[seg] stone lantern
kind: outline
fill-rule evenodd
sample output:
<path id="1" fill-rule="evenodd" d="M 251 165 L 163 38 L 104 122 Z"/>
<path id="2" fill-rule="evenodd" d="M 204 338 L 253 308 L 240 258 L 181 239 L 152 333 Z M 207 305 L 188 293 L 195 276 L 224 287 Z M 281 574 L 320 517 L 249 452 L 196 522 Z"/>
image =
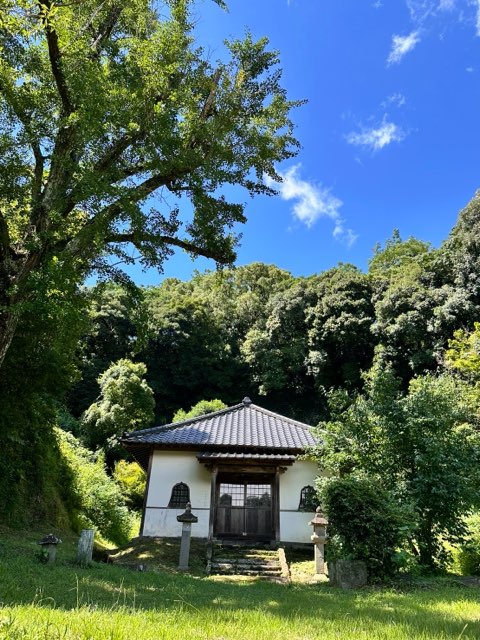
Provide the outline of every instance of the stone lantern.
<path id="1" fill-rule="evenodd" d="M 321 512 L 320 507 L 318 507 L 314 518 L 308 523 L 313 526 L 313 532 L 311 539 L 314 545 L 315 573 L 318 575 L 325 575 L 324 547 L 327 537 L 326 529 L 328 524 L 328 521 Z"/>
<path id="2" fill-rule="evenodd" d="M 57 545 L 63 542 L 53 534 L 47 534 L 43 539 L 38 542 L 47 553 L 47 564 L 54 564 L 56 556 Z"/>
<path id="3" fill-rule="evenodd" d="M 188 570 L 189 566 L 189 556 L 191 533 L 191 525 L 198 522 L 198 518 L 191 513 L 191 503 L 188 502 L 184 513 L 177 516 L 177 521 L 182 522 L 182 535 L 181 539 L 179 563 L 178 569 L 183 570 Z"/>

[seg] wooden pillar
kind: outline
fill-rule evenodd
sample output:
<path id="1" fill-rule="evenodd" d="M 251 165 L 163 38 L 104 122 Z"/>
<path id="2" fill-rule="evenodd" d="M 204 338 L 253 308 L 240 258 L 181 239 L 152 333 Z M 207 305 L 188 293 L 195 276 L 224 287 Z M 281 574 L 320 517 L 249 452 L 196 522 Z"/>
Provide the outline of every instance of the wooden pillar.
<path id="1" fill-rule="evenodd" d="M 211 494 L 210 503 L 209 526 L 209 530 L 208 539 L 211 540 L 213 539 L 214 531 L 214 526 L 216 514 L 216 501 L 217 487 L 218 467 L 213 465 L 211 473 Z"/>
<path id="2" fill-rule="evenodd" d="M 280 540 L 280 470 L 277 466 L 275 474 L 273 492 L 274 497 L 273 504 L 274 506 L 273 521 L 275 540 L 278 541 Z"/>

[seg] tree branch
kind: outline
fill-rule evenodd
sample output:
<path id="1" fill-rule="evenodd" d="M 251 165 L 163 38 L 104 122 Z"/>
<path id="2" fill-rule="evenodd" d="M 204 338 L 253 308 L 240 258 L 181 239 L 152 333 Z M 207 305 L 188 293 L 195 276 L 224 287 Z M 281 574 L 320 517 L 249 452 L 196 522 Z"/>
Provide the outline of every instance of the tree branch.
<path id="1" fill-rule="evenodd" d="M 105 42 L 110 36 L 123 10 L 122 6 L 118 4 L 112 6 L 99 28 L 91 46 L 93 51 L 94 57 L 98 58 Z"/>
<path id="2" fill-rule="evenodd" d="M 0 89 L 12 111 L 23 127 L 25 131 L 35 159 L 34 178 L 32 185 L 32 196 L 34 201 L 40 196 L 42 186 L 44 163 L 44 158 L 42 154 L 39 142 L 32 130 L 30 117 L 20 106 L 14 95 L 0 78 Z"/>
<path id="3" fill-rule="evenodd" d="M 93 167 L 92 172 L 96 174 L 109 170 L 112 166 L 130 146 L 140 139 L 144 132 L 137 132 L 135 133 L 126 133 L 108 147 L 103 156 L 99 158 Z M 62 217 L 65 219 L 73 210 L 80 200 L 81 196 L 82 179 L 74 187 L 69 194 L 62 209 Z M 130 167 L 130 171 L 122 173 L 114 183 L 140 172 L 143 167 L 139 165 L 136 167 Z"/>
<path id="4" fill-rule="evenodd" d="M 141 250 L 142 243 L 149 242 L 156 245 L 160 243 L 169 244 L 183 249 L 196 255 L 210 258 L 220 263 L 226 263 L 224 256 L 204 248 L 198 246 L 188 241 L 177 238 L 173 236 L 149 234 L 147 232 L 134 231 L 122 233 L 111 233 L 106 238 L 106 243 L 132 243 L 137 249 Z"/>
<path id="5" fill-rule="evenodd" d="M 8 226 L 7 222 L 4 216 L 0 210 L 0 263 L 3 262 L 6 257 L 10 251 L 10 238 Z"/>
<path id="6" fill-rule="evenodd" d="M 126 133 L 108 147 L 102 157 L 95 163 L 93 170 L 97 172 L 103 171 L 109 168 L 120 158 L 121 154 L 136 142 L 140 140 L 145 133 L 145 130 L 140 130 L 134 133 Z"/>
<path id="7" fill-rule="evenodd" d="M 200 114 L 200 118 L 204 121 L 208 119 L 212 112 L 214 106 L 216 93 L 218 88 L 218 86 L 222 73 L 222 69 L 217 69 L 214 73 L 212 79 L 213 85 Z"/>
<path id="8" fill-rule="evenodd" d="M 64 113 L 68 115 L 72 114 L 75 110 L 73 103 L 70 97 L 68 88 L 62 67 L 62 58 L 59 46 L 58 36 L 47 13 L 52 9 L 53 4 L 51 0 L 39 0 L 40 11 L 45 14 L 44 23 L 45 31 L 49 54 L 49 58 L 52 72 L 62 104 Z"/>

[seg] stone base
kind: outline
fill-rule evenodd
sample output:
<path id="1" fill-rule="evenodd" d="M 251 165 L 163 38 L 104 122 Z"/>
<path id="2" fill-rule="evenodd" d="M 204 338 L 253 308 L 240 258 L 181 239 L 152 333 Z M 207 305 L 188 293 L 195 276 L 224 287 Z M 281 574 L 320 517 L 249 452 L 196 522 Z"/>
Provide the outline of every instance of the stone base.
<path id="1" fill-rule="evenodd" d="M 333 560 L 328 563 L 329 580 L 332 585 L 345 589 L 351 589 L 363 587 L 367 584 L 367 568 L 365 562 L 354 560 Z"/>

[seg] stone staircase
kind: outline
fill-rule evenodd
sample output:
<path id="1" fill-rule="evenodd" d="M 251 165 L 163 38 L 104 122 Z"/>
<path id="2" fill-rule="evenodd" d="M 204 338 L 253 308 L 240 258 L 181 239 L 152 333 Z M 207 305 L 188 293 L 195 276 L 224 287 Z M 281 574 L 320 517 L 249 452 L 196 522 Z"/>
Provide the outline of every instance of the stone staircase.
<path id="1" fill-rule="evenodd" d="M 233 546 L 213 545 L 208 555 L 207 568 L 207 573 L 211 575 L 234 576 L 242 576 L 259 578 L 282 583 L 289 582 L 289 572 L 283 548 L 277 550 L 239 546 Z"/>

